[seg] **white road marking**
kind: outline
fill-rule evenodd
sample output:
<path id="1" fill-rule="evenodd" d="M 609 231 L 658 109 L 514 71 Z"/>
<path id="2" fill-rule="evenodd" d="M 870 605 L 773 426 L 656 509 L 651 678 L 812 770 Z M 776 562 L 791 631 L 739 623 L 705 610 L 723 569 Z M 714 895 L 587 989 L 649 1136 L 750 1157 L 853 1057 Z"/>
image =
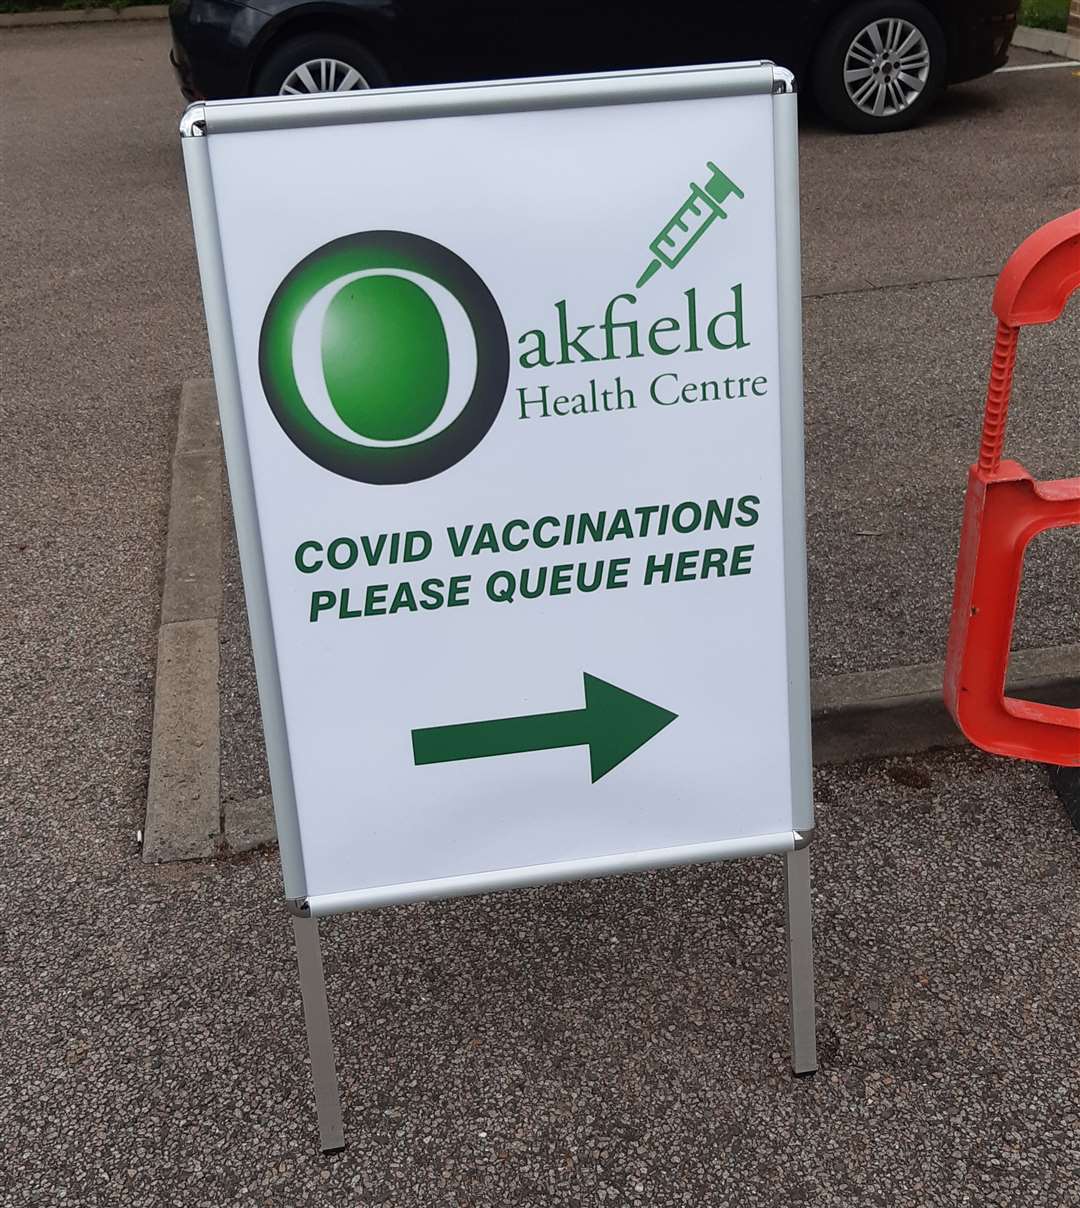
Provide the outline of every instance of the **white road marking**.
<path id="1" fill-rule="evenodd" d="M 1046 63 L 1021 64 L 999 68 L 993 74 L 1000 74 L 1010 72 L 1055 69 L 1074 67 L 1080 67 L 1080 60 L 1075 60 Z"/>

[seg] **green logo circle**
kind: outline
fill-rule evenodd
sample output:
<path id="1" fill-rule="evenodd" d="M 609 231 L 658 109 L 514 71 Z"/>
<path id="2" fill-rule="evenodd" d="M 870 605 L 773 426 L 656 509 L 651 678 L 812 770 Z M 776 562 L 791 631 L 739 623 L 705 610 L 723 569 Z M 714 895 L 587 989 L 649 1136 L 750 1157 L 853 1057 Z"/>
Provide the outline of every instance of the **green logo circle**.
<path id="1" fill-rule="evenodd" d="M 432 240 L 400 231 L 367 231 L 334 240 L 307 256 L 282 280 L 267 309 L 260 336 L 259 365 L 264 392 L 280 426 L 299 449 L 323 467 L 351 479 L 382 485 L 418 481 L 442 472 L 468 455 L 489 431 L 502 404 L 509 375 L 509 350 L 506 328 L 496 302 L 479 276 L 459 256 Z"/>

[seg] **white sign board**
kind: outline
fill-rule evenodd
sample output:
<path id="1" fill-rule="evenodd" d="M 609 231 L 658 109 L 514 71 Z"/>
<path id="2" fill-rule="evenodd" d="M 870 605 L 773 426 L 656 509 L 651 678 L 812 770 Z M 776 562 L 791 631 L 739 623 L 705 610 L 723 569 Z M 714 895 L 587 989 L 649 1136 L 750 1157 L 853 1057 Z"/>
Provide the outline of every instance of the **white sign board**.
<path id="1" fill-rule="evenodd" d="M 812 822 L 806 636 L 794 98 L 769 64 L 373 94 L 328 100 L 207 104 L 185 148 L 289 896 L 314 913 L 731 855 L 792 849 Z"/>

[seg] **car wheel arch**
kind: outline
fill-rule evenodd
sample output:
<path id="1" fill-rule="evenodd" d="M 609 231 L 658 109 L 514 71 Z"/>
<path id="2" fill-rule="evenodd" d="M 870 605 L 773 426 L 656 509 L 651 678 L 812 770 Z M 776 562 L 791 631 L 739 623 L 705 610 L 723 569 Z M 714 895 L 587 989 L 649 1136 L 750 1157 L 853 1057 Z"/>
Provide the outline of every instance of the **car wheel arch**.
<path id="1" fill-rule="evenodd" d="M 352 38 L 364 44 L 378 59 L 392 79 L 400 78 L 399 66 L 389 50 L 388 41 L 380 27 L 380 22 L 373 14 L 351 7 L 345 9 L 335 6 L 306 5 L 300 8 L 292 8 L 283 12 L 263 29 L 253 49 L 247 73 L 247 94 L 251 95 L 259 74 L 268 58 L 286 43 L 305 35 L 323 33 Z"/>
<path id="2" fill-rule="evenodd" d="M 856 7 L 860 0 L 831 0 L 818 23 L 816 35 L 807 55 L 807 64 L 813 64 L 820 44 L 831 31 L 835 24 L 841 20 L 850 9 Z M 950 56 L 953 50 L 950 34 L 952 27 L 950 16 L 954 6 L 953 0 L 915 0 L 935 18 L 945 35 L 947 52 Z"/>
<path id="3" fill-rule="evenodd" d="M 859 4 L 861 0 L 811 0 L 807 6 L 806 19 L 803 29 L 807 38 L 801 64 L 801 71 L 796 72 L 799 91 L 811 88 L 811 75 L 821 44 L 848 12 Z M 930 12 L 946 35 L 947 52 L 951 55 L 953 49 L 949 32 L 951 28 L 949 17 L 955 0 L 915 0 Z"/>

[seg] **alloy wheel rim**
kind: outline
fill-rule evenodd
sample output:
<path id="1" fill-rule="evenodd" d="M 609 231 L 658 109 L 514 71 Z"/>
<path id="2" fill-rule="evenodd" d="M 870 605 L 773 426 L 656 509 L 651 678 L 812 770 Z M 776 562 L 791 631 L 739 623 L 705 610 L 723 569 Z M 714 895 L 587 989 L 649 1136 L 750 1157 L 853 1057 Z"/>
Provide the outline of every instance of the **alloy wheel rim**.
<path id="1" fill-rule="evenodd" d="M 876 117 L 894 116 L 907 110 L 924 91 L 930 71 L 930 49 L 925 35 L 913 24 L 901 18 L 881 18 L 870 23 L 857 34 L 849 45 L 844 62 L 844 82 L 848 97 L 861 112 Z"/>
<path id="2" fill-rule="evenodd" d="M 302 63 L 290 72 L 279 89 L 279 95 L 307 95 L 319 93 L 344 92 L 368 89 L 370 85 L 362 73 L 348 64 L 332 58 L 319 58 Z"/>

